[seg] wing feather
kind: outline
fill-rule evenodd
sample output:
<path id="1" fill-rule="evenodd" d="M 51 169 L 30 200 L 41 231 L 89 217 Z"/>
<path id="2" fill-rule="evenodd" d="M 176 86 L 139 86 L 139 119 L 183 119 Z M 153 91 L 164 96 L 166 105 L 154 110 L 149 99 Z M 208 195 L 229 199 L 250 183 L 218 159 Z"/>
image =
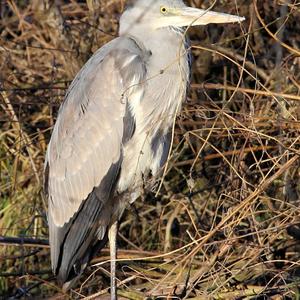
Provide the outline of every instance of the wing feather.
<path id="1" fill-rule="evenodd" d="M 133 122 L 126 99 L 130 98 L 130 94 L 135 92 L 135 87 L 144 80 L 146 74 L 143 52 L 132 39 L 123 37 L 114 40 L 96 52 L 77 75 L 71 84 L 59 113 L 46 154 L 45 171 L 45 188 L 49 201 L 49 209 L 48 213 L 52 268 L 64 282 L 68 278 L 71 269 L 77 261 L 82 262 L 87 259 L 90 245 L 94 245 L 97 237 L 105 239 L 109 220 L 107 215 L 110 196 L 117 177 L 122 160 L 122 147 L 132 134 Z"/>
<path id="2" fill-rule="evenodd" d="M 143 79 L 144 71 L 141 51 L 134 42 L 130 42 L 130 39 L 119 38 L 99 50 L 86 64 L 73 81 L 60 111 L 47 152 L 47 162 L 49 166 L 48 193 L 52 200 L 49 209 L 55 225 L 62 226 L 69 221 L 79 208 L 82 201 L 87 198 L 93 187 L 97 186 L 108 171 L 110 166 L 118 161 L 121 154 L 123 129 L 123 120 L 126 109 L 126 104 L 123 100 L 123 94 L 131 85 L 139 83 Z M 119 68 L 120 60 L 124 61 L 123 68 Z M 138 72 L 132 73 L 133 68 Z M 128 74 L 132 72 L 131 79 Z"/>

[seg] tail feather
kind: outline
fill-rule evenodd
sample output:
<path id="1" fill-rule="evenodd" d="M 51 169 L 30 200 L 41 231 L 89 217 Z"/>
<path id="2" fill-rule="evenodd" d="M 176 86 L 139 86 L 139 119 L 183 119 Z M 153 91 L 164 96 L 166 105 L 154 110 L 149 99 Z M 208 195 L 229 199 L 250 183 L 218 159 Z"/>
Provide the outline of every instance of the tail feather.
<path id="1" fill-rule="evenodd" d="M 107 230 L 111 221 L 112 214 L 114 209 L 114 205 L 112 197 L 113 189 L 119 169 L 119 162 L 111 166 L 107 174 L 103 179 L 98 187 L 95 187 L 86 200 L 84 200 L 77 213 L 71 219 L 68 223 L 61 227 L 55 225 L 49 214 L 49 231 L 52 269 L 60 284 L 64 285 L 64 289 L 70 289 L 77 281 L 91 259 L 95 253 L 105 246 L 107 239 Z M 99 241 L 99 231 L 106 233 L 103 238 Z"/>

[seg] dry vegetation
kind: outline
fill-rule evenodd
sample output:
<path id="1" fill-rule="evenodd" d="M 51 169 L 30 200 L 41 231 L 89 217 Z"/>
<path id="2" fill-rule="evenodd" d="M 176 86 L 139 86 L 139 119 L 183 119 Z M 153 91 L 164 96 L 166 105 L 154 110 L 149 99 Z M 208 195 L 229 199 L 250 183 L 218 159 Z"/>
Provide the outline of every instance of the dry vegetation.
<path id="1" fill-rule="evenodd" d="M 218 1 L 213 9 L 243 15 L 248 19 L 242 24 L 221 25 L 189 30 L 194 58 L 192 86 L 186 103 L 176 122 L 173 150 L 160 189 L 146 192 L 144 196 L 128 209 L 122 219 L 119 237 L 119 295 L 127 299 L 224 299 L 300 299 L 299 239 L 300 164 L 299 160 L 300 102 L 300 2 L 287 0 L 263 1 L 238 0 L 234 1 Z M 31 298 L 72 299 L 76 298 L 103 299 L 108 296 L 109 276 L 108 250 L 104 249 L 88 269 L 80 285 L 69 294 L 64 294 L 51 274 L 47 241 L 46 206 L 43 199 L 41 187 L 44 153 L 58 109 L 68 86 L 74 75 L 97 48 L 113 38 L 117 32 L 118 17 L 124 6 L 124 0 L 75 1 L 21 0 L 7 1 L 0 1 L 0 269 L 0 294 L 5 299 Z M 213 1 L 194 0 L 188 2 L 199 7 L 209 7 Z"/>

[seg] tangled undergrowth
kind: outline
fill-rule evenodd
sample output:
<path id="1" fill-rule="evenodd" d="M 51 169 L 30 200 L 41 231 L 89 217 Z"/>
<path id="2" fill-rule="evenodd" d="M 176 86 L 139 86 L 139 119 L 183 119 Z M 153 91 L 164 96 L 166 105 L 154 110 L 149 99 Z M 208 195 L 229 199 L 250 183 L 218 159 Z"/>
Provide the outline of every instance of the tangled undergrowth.
<path id="1" fill-rule="evenodd" d="M 280 0 L 272 1 L 228 0 L 216 2 L 214 10 L 245 16 L 247 20 L 241 24 L 218 25 L 189 29 L 194 60 L 192 82 L 187 101 L 176 121 L 173 149 L 163 177 L 159 180 L 155 190 L 145 192 L 144 196 L 127 209 L 122 219 L 119 236 L 118 291 L 121 299 L 266 299 L 299 299 L 300 277 L 299 175 L 300 87 L 300 2 Z M 0 298 L 7 299 L 82 299 L 107 299 L 109 290 L 109 253 L 106 248 L 95 258 L 75 290 L 65 295 L 57 284 L 50 270 L 45 201 L 41 190 L 44 154 L 58 110 L 70 81 L 95 50 L 116 36 L 119 16 L 125 5 L 123 0 L 52 1 L 48 0 L 12 1 L 0 1 L 0 269 Z M 193 0 L 188 4 L 204 8 L 210 7 L 212 1 Z"/>

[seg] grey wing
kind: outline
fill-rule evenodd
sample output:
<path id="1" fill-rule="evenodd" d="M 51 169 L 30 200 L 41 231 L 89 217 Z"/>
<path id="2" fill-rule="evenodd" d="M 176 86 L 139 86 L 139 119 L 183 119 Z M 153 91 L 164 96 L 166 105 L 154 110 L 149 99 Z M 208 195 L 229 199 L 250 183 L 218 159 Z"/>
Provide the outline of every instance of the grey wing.
<path id="1" fill-rule="evenodd" d="M 141 83 L 145 75 L 145 70 L 142 51 L 133 40 L 126 38 L 118 38 L 103 47 L 95 53 L 73 80 L 59 113 L 46 154 L 45 171 L 45 190 L 47 194 L 49 205 L 48 209 L 49 229 L 52 267 L 55 273 L 60 273 L 61 280 L 65 281 L 73 265 L 79 260 L 86 260 L 88 248 L 95 243 L 96 236 L 104 238 L 112 208 L 107 207 L 109 198 L 113 190 L 122 160 L 122 146 L 131 136 L 134 122 L 127 105 L 127 98 L 138 89 L 142 89 Z"/>

